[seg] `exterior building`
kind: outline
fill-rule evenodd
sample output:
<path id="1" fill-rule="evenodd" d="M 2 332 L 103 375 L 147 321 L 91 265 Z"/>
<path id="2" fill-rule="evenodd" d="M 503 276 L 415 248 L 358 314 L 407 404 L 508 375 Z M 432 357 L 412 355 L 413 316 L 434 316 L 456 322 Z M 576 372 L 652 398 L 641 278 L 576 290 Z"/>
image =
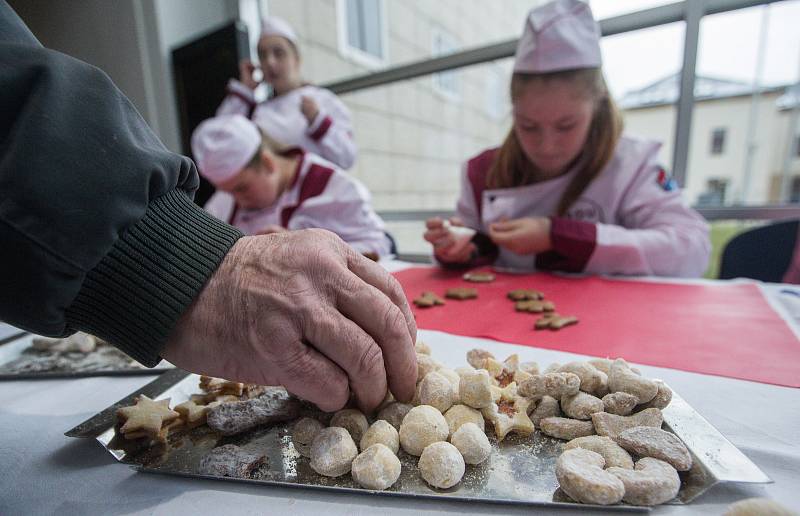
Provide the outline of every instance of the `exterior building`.
<path id="1" fill-rule="evenodd" d="M 788 87 L 771 87 L 762 89 L 754 100 L 752 85 L 723 79 L 696 76 L 695 101 L 686 180 L 686 198 L 691 204 L 704 206 L 740 204 L 760 205 L 785 201 L 800 202 L 800 151 L 797 131 L 791 138 L 789 128 L 792 121 L 792 108 L 798 104 L 798 96 Z M 678 74 L 663 79 L 641 89 L 627 93 L 619 102 L 624 114 L 626 131 L 665 142 L 660 156 L 667 166 L 672 160 L 672 143 L 676 121 L 675 104 L 678 97 Z M 788 175 L 786 190 L 781 197 L 784 169 Z"/>

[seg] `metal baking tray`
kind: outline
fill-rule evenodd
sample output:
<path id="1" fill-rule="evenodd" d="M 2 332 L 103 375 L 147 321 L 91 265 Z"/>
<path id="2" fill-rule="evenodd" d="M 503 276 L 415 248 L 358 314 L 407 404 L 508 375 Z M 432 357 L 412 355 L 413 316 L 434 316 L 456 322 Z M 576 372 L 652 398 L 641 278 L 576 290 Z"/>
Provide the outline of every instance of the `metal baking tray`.
<path id="1" fill-rule="evenodd" d="M 70 368 L 77 361 L 71 361 L 66 356 L 63 368 L 34 371 L 8 369 L 4 367 L 14 361 L 22 358 L 31 346 L 33 340 L 37 335 L 21 333 L 0 341 L 0 380 L 76 378 L 100 376 L 156 375 L 175 368 L 169 362 L 161 361 L 155 368 L 146 368 L 126 357 L 115 358 L 117 354 L 122 355 L 121 352 L 114 351 L 113 359 L 83 370 Z M 94 351 L 85 355 L 90 357 Z"/>
<path id="2" fill-rule="evenodd" d="M 191 477 L 214 478 L 221 480 L 352 493 L 371 493 L 376 495 L 542 507 L 588 507 L 612 511 L 647 512 L 650 508 L 625 505 L 595 506 L 574 503 L 560 491 L 554 473 L 555 463 L 563 442 L 543 435 L 537 431 L 532 437 L 517 437 L 512 434 L 499 444 L 493 442 L 493 452 L 489 460 L 478 466 L 468 466 L 463 479 L 457 486 L 447 490 L 432 489 L 421 479 L 416 467 L 417 458 L 400 451 L 402 473 L 397 483 L 386 491 L 363 490 L 347 475 L 337 478 L 329 478 L 316 474 L 310 467 L 308 459 L 299 455 L 292 444 L 290 431 L 291 421 L 229 437 L 221 437 L 204 426 L 173 435 L 165 449 L 156 454 L 150 449 L 126 450 L 119 447 L 121 440 L 115 433 L 115 413 L 119 407 L 131 405 L 140 393 L 155 399 L 171 398 L 171 407 L 186 400 L 199 391 L 199 376 L 177 369 L 169 372 L 67 432 L 67 436 L 95 439 L 118 460 L 144 472 Z M 693 454 L 694 465 L 691 471 L 681 474 L 683 482 L 678 496 L 671 504 L 687 504 L 716 484 L 725 482 L 768 483 L 773 481 L 675 393 L 671 403 L 663 412 L 666 428 L 680 436 Z M 223 444 L 235 444 L 247 451 L 267 456 L 266 462 L 252 478 L 213 477 L 197 473 L 200 460 L 212 449 Z"/>

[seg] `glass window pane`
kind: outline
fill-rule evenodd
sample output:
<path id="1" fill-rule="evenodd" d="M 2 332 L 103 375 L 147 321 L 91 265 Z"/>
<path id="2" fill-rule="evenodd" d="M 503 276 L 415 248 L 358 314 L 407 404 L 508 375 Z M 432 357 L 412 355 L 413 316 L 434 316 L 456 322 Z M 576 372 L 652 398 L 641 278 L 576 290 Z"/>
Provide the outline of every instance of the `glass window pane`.
<path id="1" fill-rule="evenodd" d="M 626 134 L 655 140 L 663 143 L 658 157 L 665 168 L 670 171 L 672 165 L 679 78 L 682 61 L 685 24 L 681 22 L 602 38 L 601 43 L 604 72 L 610 91 L 622 111 Z"/>
<path id="2" fill-rule="evenodd" d="M 382 41 L 382 35 L 384 31 L 382 18 L 380 10 L 381 5 L 380 0 L 362 0 L 363 14 L 364 40 L 364 45 L 360 48 L 364 51 L 379 58 L 383 58 Z"/>
<path id="3" fill-rule="evenodd" d="M 358 48 L 363 48 L 363 35 L 361 29 L 360 0 L 347 0 L 346 4 L 347 30 L 347 35 L 348 43 L 351 47 Z"/>
<path id="4" fill-rule="evenodd" d="M 800 1 L 792 0 L 703 17 L 701 22 L 692 130 L 687 171 L 689 202 L 704 203 L 719 199 L 719 183 L 724 182 L 726 186 L 722 203 L 726 205 L 763 205 L 790 201 L 795 197 L 794 178 L 800 176 L 800 163 L 788 158 L 795 135 L 790 129 L 789 88 L 798 81 L 800 62 Z"/>

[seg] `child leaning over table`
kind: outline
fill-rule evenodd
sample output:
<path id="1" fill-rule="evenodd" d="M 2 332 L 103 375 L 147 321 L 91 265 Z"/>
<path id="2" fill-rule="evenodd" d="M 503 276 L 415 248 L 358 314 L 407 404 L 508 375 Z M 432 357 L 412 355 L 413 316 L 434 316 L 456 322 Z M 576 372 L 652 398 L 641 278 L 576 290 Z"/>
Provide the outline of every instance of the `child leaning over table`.
<path id="1" fill-rule="evenodd" d="M 199 171 L 218 189 L 204 207 L 209 213 L 250 235 L 265 234 L 297 229 L 320 228 L 334 232 L 357 251 L 373 258 L 388 255 L 392 245 L 384 230 L 384 223 L 371 207 L 369 192 L 359 181 L 317 155 L 297 149 L 284 149 L 265 134 L 250 120 L 240 114 L 219 116 L 205 121 L 198 126 L 192 137 L 192 149 Z"/>
<path id="2" fill-rule="evenodd" d="M 703 274 L 710 254 L 708 227 L 703 218 L 682 201 L 680 191 L 656 159 L 660 144 L 621 135 L 622 121 L 602 76 L 598 27 L 587 4 L 576 0 L 558 0 L 530 12 L 518 45 L 511 85 L 513 126 L 501 147 L 484 151 L 467 162 L 462 177 L 461 192 L 453 225 L 463 225 L 478 231 L 468 245 L 457 245 L 455 234 L 440 218 L 428 220 L 425 238 L 434 245 L 434 255 L 444 266 L 475 266 L 485 264 L 523 270 L 539 269 L 594 273 L 691 277 Z"/>

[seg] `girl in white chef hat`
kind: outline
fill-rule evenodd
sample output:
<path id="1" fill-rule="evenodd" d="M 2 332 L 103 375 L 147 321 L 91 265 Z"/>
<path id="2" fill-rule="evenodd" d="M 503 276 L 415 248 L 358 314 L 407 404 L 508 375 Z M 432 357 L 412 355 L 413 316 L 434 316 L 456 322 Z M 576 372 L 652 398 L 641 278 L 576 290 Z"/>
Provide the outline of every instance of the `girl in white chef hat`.
<path id="1" fill-rule="evenodd" d="M 428 220 L 425 238 L 433 244 L 435 257 L 445 266 L 474 266 L 492 263 L 496 266 L 521 270 L 541 269 L 633 275 L 700 276 L 706 268 L 710 250 L 708 226 L 700 215 L 685 205 L 674 182 L 656 159 L 660 144 L 622 135 L 622 119 L 607 89 L 601 69 L 600 32 L 588 5 L 578 0 L 557 0 L 529 12 L 518 46 L 510 88 L 514 124 L 501 147 L 488 149 L 466 162 L 456 218 L 446 221 L 436 218 Z"/>
<path id="2" fill-rule="evenodd" d="M 217 111 L 216 115 L 239 114 L 251 119 L 271 137 L 286 145 L 299 147 L 322 157 L 343 169 L 351 168 L 356 158 L 357 149 L 352 135 L 352 124 L 349 109 L 330 91 L 304 82 L 301 76 L 301 62 L 297 34 L 285 20 L 277 17 L 269 17 L 262 20 L 261 34 L 257 45 L 257 49 L 262 80 L 272 88 L 272 95 L 264 102 L 256 102 L 254 91 L 260 83 L 254 77 L 258 67 L 247 59 L 240 62 L 240 77 L 229 81 L 227 88 L 228 93 Z"/>

